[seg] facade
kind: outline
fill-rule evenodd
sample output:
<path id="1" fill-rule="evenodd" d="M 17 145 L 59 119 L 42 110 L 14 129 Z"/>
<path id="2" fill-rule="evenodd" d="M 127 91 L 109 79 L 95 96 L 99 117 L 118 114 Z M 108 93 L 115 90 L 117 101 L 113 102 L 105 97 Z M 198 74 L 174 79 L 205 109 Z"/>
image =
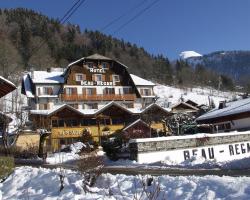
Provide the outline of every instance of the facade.
<path id="1" fill-rule="evenodd" d="M 46 144 L 52 148 L 52 152 L 58 149 L 63 145 L 82 140 L 83 132 L 89 132 L 95 141 L 100 142 L 102 137 L 122 129 L 140 117 L 144 110 L 148 109 L 150 105 L 154 105 L 151 109 L 155 108 L 162 109 L 162 112 L 168 115 L 168 111 L 162 108 L 158 108 L 154 103 L 155 97 L 153 90 L 154 84 L 151 82 L 134 75 L 129 74 L 126 66 L 117 61 L 111 59 L 97 54 L 91 56 L 82 58 L 68 65 L 65 70 L 56 68 L 45 71 L 34 71 L 27 74 L 23 77 L 22 86 L 22 93 L 27 96 L 30 109 L 30 120 L 33 121 L 34 129 L 47 129 L 50 133 L 46 139 Z M 155 124 L 160 121 L 157 119 L 151 124 Z"/>
<path id="2" fill-rule="evenodd" d="M 233 130 L 239 131 L 250 130 L 250 98 L 240 100 L 226 103 L 227 102 L 220 102 L 219 107 L 212 110 L 202 115 L 196 119 L 197 123 L 202 124 L 208 124 L 212 125 L 213 129 L 213 132 L 224 132 L 235 131 Z"/>
<path id="3" fill-rule="evenodd" d="M 153 92 L 153 88 L 154 84 L 139 77 L 128 73 L 126 66 L 114 60 L 97 54 L 80 59 L 68 65 L 66 69 L 59 68 L 49 69 L 46 71 L 34 71 L 29 73 L 23 77 L 22 86 L 22 93 L 28 97 L 30 106 L 32 110 L 49 110 L 55 107 L 63 104 L 67 104 L 77 109 L 98 109 L 105 105 L 111 101 L 114 101 L 128 108 L 142 108 L 152 103 L 153 103 L 155 96 Z"/>

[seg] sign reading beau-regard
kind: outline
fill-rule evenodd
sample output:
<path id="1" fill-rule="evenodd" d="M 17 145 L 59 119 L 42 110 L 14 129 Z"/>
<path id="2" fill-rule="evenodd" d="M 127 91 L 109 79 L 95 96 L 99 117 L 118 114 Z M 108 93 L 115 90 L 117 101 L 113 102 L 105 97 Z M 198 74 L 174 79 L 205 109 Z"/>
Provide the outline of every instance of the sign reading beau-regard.
<path id="1" fill-rule="evenodd" d="M 86 81 L 81 81 L 81 85 L 88 86 L 113 86 L 115 85 L 115 83 L 111 81 L 90 81 L 84 80 Z M 106 71 L 104 68 L 89 68 L 89 72 L 92 73 L 99 73 L 103 74 L 107 72 Z"/>
<path id="2" fill-rule="evenodd" d="M 180 149 L 166 151 L 146 152 L 138 153 L 137 157 L 137 161 L 140 163 L 151 163 L 166 160 L 171 161 L 177 163 L 181 163 L 194 157 L 202 157 L 207 160 L 216 160 L 216 162 L 231 161 L 229 160 L 240 159 L 245 158 L 250 156 L 250 141 L 245 141 L 247 142 L 242 142 L 229 144 L 225 144 L 206 146 L 194 148 Z"/>

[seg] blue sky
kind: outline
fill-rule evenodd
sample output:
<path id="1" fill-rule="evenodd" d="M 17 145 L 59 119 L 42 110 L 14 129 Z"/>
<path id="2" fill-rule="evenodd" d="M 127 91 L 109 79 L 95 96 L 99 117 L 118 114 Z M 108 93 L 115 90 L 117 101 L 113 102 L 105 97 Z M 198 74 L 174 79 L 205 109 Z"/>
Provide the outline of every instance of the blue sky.
<path id="1" fill-rule="evenodd" d="M 69 20 L 72 23 L 79 24 L 82 29 L 100 30 L 103 26 L 124 13 L 128 13 L 125 17 L 104 31 L 104 33 L 120 38 L 143 47 L 152 54 L 162 54 L 172 59 L 177 58 L 180 52 L 187 50 L 193 50 L 203 54 L 209 53 L 213 51 L 224 50 L 250 50 L 250 0 L 160 0 L 142 15 L 118 32 L 114 34 L 115 30 L 141 10 L 155 0 L 146 0 L 142 6 L 132 12 L 127 12 L 144 0 L 87 0 Z M 0 8 L 10 8 L 23 7 L 33 9 L 51 17 L 61 18 L 72 5 L 76 1 L 62 0 L 13 0 L 9 1 L 0 0 Z"/>

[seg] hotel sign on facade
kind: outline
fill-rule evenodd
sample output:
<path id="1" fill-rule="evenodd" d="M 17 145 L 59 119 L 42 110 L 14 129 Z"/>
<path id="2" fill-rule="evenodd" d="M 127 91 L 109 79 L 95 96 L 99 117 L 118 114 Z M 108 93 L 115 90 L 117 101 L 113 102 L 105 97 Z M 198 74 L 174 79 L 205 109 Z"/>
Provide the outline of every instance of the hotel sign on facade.
<path id="1" fill-rule="evenodd" d="M 83 80 L 85 81 L 81 81 L 81 85 L 86 86 L 114 86 L 115 84 L 115 82 L 109 81 L 91 81 Z M 97 73 L 104 74 L 106 73 L 106 70 L 103 68 L 89 68 L 89 72 L 92 73 L 99 74 Z"/>

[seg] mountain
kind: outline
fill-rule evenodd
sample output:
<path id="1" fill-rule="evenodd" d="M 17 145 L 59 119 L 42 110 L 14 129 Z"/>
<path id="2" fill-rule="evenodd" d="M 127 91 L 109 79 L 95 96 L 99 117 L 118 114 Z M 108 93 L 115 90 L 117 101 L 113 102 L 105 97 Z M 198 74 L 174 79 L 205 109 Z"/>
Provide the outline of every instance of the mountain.
<path id="1" fill-rule="evenodd" d="M 182 59 L 186 59 L 196 57 L 202 57 L 202 55 L 194 51 L 185 51 L 180 53 L 180 58 Z"/>
<path id="2" fill-rule="evenodd" d="M 135 45 L 102 33 L 98 31 L 85 30 L 81 30 L 78 25 L 70 24 L 61 24 L 58 19 L 53 19 L 29 9 L 18 8 L 16 9 L 0 9 L 0 75 L 12 79 L 14 74 L 33 69 L 38 70 L 45 70 L 50 67 L 65 67 L 71 62 L 96 53 L 115 59 L 123 63 L 129 67 L 129 72 L 157 82 L 171 84 L 172 82 L 172 69 L 168 58 L 162 55 L 152 55 L 142 48 Z"/>
<path id="3" fill-rule="evenodd" d="M 188 63 L 194 67 L 198 65 L 198 64 L 203 66 L 216 72 L 230 77 L 238 83 L 241 84 L 246 84 L 250 83 L 249 79 L 250 73 L 250 51 L 217 51 L 219 52 L 215 52 L 201 56 L 191 57 L 184 58 Z"/>

